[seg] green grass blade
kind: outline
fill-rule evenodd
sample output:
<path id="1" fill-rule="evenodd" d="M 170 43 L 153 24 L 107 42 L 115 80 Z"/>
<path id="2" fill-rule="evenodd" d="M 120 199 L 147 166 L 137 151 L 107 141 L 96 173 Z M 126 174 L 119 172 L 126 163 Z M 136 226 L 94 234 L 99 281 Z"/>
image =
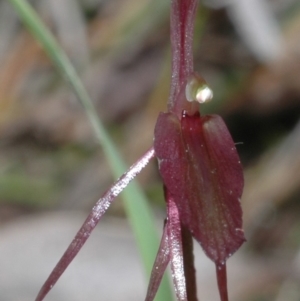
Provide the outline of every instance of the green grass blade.
<path id="1" fill-rule="evenodd" d="M 115 178 L 119 177 L 126 169 L 126 166 L 115 147 L 98 117 L 93 104 L 88 94 L 74 68 L 70 61 L 51 33 L 45 26 L 31 6 L 24 0 L 9 0 L 25 24 L 50 57 L 66 80 L 71 84 L 90 121 L 97 138 L 100 143 L 109 162 Z M 153 215 L 145 197 L 138 185 L 133 181 L 122 194 L 124 201 L 126 211 L 134 232 L 136 239 L 147 274 L 149 277 L 159 243 L 158 234 L 156 230 Z M 162 283 L 161 288 L 156 299 L 158 301 L 172 300 L 172 291 L 166 278 Z"/>

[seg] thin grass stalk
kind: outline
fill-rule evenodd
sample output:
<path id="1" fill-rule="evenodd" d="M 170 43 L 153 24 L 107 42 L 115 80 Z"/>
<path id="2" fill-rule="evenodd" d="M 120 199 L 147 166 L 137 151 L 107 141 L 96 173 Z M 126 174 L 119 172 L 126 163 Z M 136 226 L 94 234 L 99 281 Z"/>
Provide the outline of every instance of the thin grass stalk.
<path id="1" fill-rule="evenodd" d="M 94 131 L 97 139 L 103 149 L 111 168 L 115 179 L 117 179 L 126 169 L 126 165 L 122 159 L 100 120 L 93 104 L 77 73 L 66 54 L 58 44 L 50 31 L 46 27 L 32 7 L 24 0 L 7 0 L 11 3 L 21 19 L 35 38 L 41 45 L 65 79 L 69 82 L 78 98 L 86 113 Z M 150 276 L 153 262 L 155 257 L 159 241 L 152 212 L 144 194 L 136 182 L 132 182 L 126 189 L 122 195 L 124 201 L 125 209 L 134 233 L 147 275 Z M 172 292 L 167 279 L 164 279 L 156 299 L 157 301 L 172 300 Z"/>

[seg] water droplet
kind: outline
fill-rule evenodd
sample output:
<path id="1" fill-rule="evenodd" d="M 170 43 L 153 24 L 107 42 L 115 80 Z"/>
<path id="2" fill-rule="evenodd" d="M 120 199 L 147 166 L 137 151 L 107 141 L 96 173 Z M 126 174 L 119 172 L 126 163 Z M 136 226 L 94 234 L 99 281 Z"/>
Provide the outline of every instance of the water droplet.
<path id="1" fill-rule="evenodd" d="M 186 98 L 189 102 L 196 101 L 200 103 L 204 103 L 209 101 L 212 100 L 213 96 L 213 92 L 212 91 L 207 85 L 202 78 L 195 74 L 193 74 L 189 79 L 186 85 L 186 91 L 185 89 L 186 94 Z"/>

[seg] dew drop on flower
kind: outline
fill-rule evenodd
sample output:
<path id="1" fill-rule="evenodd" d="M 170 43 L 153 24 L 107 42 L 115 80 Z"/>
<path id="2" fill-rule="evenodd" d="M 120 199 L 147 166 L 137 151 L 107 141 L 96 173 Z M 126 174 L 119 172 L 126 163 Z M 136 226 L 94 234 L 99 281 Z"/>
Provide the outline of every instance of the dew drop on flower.
<path id="1" fill-rule="evenodd" d="M 200 103 L 205 103 L 210 101 L 213 97 L 213 93 L 212 91 L 207 85 L 202 78 L 195 74 L 193 74 L 188 80 L 186 85 L 185 94 L 186 94 L 186 98 L 189 102 L 196 101 Z"/>

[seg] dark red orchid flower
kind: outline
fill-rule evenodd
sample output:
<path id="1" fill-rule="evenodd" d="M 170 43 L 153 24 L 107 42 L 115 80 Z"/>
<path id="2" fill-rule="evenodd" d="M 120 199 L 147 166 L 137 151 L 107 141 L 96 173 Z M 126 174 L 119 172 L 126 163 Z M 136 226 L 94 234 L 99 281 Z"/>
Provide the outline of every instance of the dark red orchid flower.
<path id="1" fill-rule="evenodd" d="M 243 174 L 242 169 L 235 145 L 223 120 L 218 115 L 201 116 L 199 112 L 199 104 L 212 99 L 212 93 L 203 80 L 193 72 L 193 60 L 192 47 L 194 20 L 197 7 L 197 0 L 172 0 L 171 17 L 172 73 L 171 91 L 168 106 L 168 113 L 160 113 L 155 127 L 154 140 L 154 146 L 123 175 L 104 195 L 96 204 L 78 233 L 42 288 L 36 300 L 41 301 L 49 291 L 79 251 L 104 213 L 115 198 L 128 184 L 148 163 L 151 158 L 157 157 L 159 165 L 159 170 L 163 180 L 167 211 L 167 215 L 162 238 L 151 276 L 147 294 L 146 301 L 150 301 L 154 298 L 166 267 L 170 262 L 177 301 L 193 301 L 197 300 L 192 237 L 198 241 L 209 258 L 215 262 L 221 301 L 228 301 L 226 273 L 226 261 L 241 245 L 245 240 L 242 228 L 242 214 L 240 202 L 243 186 Z"/>

